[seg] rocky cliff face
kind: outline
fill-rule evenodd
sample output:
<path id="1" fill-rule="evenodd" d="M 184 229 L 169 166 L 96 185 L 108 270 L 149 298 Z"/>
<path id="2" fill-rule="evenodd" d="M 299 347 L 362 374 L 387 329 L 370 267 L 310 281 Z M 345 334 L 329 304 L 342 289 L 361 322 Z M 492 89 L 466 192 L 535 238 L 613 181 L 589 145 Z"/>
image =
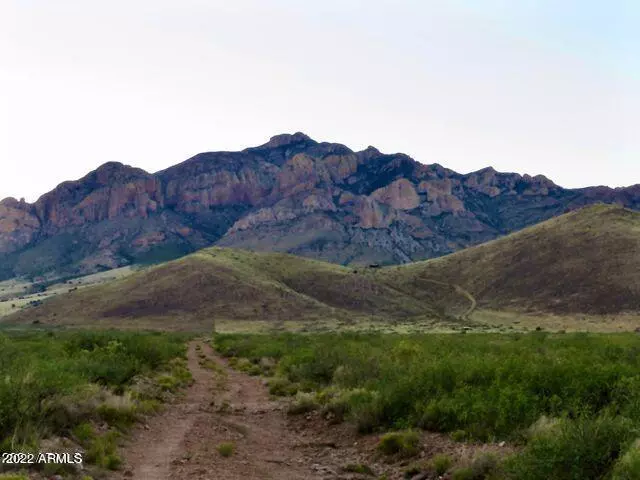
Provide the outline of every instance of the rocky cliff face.
<path id="1" fill-rule="evenodd" d="M 0 201 L 0 278 L 17 275 L 78 274 L 135 262 L 155 261 L 175 257 L 211 244 L 263 250 L 284 251 L 341 263 L 396 263 L 438 256 L 500 236 L 580 206 L 597 202 L 616 203 L 632 208 L 640 209 L 640 185 L 622 189 L 597 187 L 575 190 L 563 189 L 544 177 L 495 172 L 491 167 L 464 176 L 439 165 L 423 165 L 402 154 L 385 155 L 373 147 L 357 153 L 340 144 L 319 143 L 301 133 L 274 136 L 267 144 L 239 152 L 202 153 L 172 168 L 153 174 L 118 163 L 107 163 L 80 180 L 63 183 L 31 205 L 11 198 Z"/>

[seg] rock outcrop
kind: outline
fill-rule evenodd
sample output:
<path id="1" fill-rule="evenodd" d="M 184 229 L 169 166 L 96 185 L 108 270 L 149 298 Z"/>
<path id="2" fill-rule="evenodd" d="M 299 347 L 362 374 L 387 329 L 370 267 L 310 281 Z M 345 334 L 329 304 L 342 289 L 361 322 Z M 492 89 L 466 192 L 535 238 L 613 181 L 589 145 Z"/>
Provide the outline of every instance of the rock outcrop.
<path id="1" fill-rule="evenodd" d="M 274 136 L 266 144 L 238 152 L 205 152 L 156 174 L 114 162 L 106 163 L 80 180 L 65 182 L 32 204 L 10 198 L 0 201 L 0 276 L 79 274 L 130 263 L 166 260 L 212 244 L 264 250 L 284 251 L 341 263 L 397 263 L 437 256 L 480 243 L 590 203 L 605 202 L 640 209 L 640 184 L 624 189 L 600 187 L 572 190 L 561 188 L 542 175 L 534 176 L 497 172 L 491 167 L 463 175 L 436 164 L 424 165 L 403 154 L 384 154 L 372 147 L 356 153 L 342 144 L 318 143 L 300 132 Z"/>
<path id="2" fill-rule="evenodd" d="M 24 246 L 30 244 L 36 237 L 40 230 L 41 224 L 33 206 L 26 203 L 23 199 L 19 201 L 13 198 L 6 198 L 0 202 L 0 254 L 10 253 L 20 249 Z"/>

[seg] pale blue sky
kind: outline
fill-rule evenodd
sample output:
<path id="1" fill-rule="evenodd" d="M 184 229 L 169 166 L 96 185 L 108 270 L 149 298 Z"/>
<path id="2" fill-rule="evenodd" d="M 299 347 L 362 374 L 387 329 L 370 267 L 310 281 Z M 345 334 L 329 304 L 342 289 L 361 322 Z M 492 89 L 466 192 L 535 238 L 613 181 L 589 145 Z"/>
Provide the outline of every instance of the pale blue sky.
<path id="1" fill-rule="evenodd" d="M 318 140 L 341 142 L 357 150 L 371 144 L 386 152 L 402 151 L 425 163 L 439 163 L 463 173 L 493 165 L 497 170 L 546 175 L 563 186 L 576 187 L 599 184 L 618 186 L 640 183 L 640 1 L 379 0 L 269 1 L 246 0 L 0 0 L 0 195 L 34 199 L 63 180 L 77 178 L 107 161 L 120 161 L 155 172 L 201 151 L 239 149 L 259 144 L 275 133 L 303 131 Z"/>

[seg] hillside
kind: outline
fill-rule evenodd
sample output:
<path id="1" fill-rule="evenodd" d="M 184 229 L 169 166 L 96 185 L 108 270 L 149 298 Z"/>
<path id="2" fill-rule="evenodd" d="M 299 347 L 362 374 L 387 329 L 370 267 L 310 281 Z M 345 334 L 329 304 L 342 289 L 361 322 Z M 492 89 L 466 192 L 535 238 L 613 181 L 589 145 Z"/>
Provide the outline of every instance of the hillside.
<path id="1" fill-rule="evenodd" d="M 327 263 L 284 254 L 258 253 L 213 247 L 182 258 L 137 272 L 102 285 L 88 287 L 46 300 L 40 306 L 23 310 L 9 318 L 11 322 L 39 323 L 60 325 L 83 324 L 187 330 L 212 330 L 215 320 L 264 320 L 274 324 L 285 321 L 313 322 L 318 319 L 350 322 L 360 319 L 406 319 L 419 317 L 442 318 L 444 314 L 423 300 L 419 301 L 379 281 L 366 269 L 357 270 Z"/>
<path id="2" fill-rule="evenodd" d="M 32 204 L 11 198 L 0 201 L 0 280 L 21 276 L 41 281 L 60 276 L 82 275 L 126 265 L 155 263 L 176 258 L 212 245 L 291 253 L 341 264 L 395 264 L 437 257 L 502 236 L 584 205 L 600 202 L 615 203 L 631 208 L 640 209 L 640 185 L 618 189 L 596 187 L 574 190 L 561 188 L 545 177 L 496 172 L 491 167 L 463 175 L 436 164 L 423 164 L 402 153 L 385 154 L 372 147 L 357 152 L 337 143 L 318 142 L 301 133 L 277 135 L 263 145 L 236 152 L 212 152 L 199 154 L 166 170 L 152 173 L 115 162 L 106 163 L 79 180 L 64 182 Z"/>
<path id="3" fill-rule="evenodd" d="M 596 205 L 575 211 L 488 243 L 437 259 L 381 269 L 347 267 L 285 254 L 253 252 L 215 247 L 96 286 L 90 286 L 48 299 L 38 306 L 26 309 L 10 317 L 10 321 L 58 324 L 96 324 L 178 329 L 211 329 L 215 320 L 263 320 L 275 324 L 286 321 L 309 322 L 320 320 L 351 322 L 360 320 L 413 321 L 449 321 L 469 318 L 475 309 L 540 313 L 600 315 L 640 312 L 640 213 L 614 206 Z"/>
<path id="4" fill-rule="evenodd" d="M 566 214 L 502 238 L 437 259 L 386 269 L 379 276 L 396 288 L 400 288 L 421 299 L 424 283 L 433 280 L 459 285 L 472 295 L 480 308 L 564 314 L 611 314 L 627 312 L 640 312 L 640 213 L 615 206 L 595 205 Z"/>

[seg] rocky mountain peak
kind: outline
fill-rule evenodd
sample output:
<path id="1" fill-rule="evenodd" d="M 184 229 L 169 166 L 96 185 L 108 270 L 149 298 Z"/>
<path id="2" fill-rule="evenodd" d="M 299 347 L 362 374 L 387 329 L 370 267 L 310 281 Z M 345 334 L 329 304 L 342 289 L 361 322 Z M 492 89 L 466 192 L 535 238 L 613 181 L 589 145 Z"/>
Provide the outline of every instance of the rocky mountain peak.
<path id="1" fill-rule="evenodd" d="M 80 182 L 91 179 L 95 179 L 96 182 L 102 185 L 107 185 L 116 182 L 125 181 L 136 178 L 150 176 L 150 174 L 144 170 L 120 163 L 121 162 L 107 162 L 99 167 L 92 173 L 80 180 Z"/>
<path id="2" fill-rule="evenodd" d="M 0 200 L 0 206 L 3 206 L 9 208 L 20 208 L 21 205 L 25 205 L 27 203 L 22 198 L 19 202 L 16 198 L 12 197 L 7 197 L 5 198 Z"/>
<path id="3" fill-rule="evenodd" d="M 293 134 L 281 134 L 272 136 L 268 142 L 257 148 L 278 148 L 288 146 L 295 144 L 305 143 L 310 144 L 315 144 L 316 142 L 304 133 L 300 132 L 297 132 Z"/>

